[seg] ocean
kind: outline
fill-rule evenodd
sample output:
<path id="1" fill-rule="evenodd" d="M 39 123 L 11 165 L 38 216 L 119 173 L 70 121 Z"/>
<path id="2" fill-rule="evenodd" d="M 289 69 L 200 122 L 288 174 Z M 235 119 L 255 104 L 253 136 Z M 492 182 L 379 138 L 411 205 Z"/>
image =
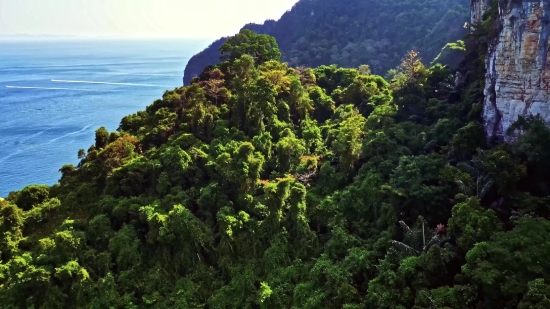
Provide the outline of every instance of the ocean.
<path id="1" fill-rule="evenodd" d="M 88 149 L 94 142 L 96 129 L 104 125 L 110 131 L 116 130 L 122 117 L 141 110 L 163 95 L 164 91 L 181 86 L 184 67 L 190 57 L 207 46 L 208 40 L 165 40 L 70 40 L 0 41 L 0 196 L 7 196 L 10 191 L 19 190 L 30 184 L 55 184 L 60 178 L 59 169 L 65 164 L 78 164 L 77 153 L 79 149 Z"/>

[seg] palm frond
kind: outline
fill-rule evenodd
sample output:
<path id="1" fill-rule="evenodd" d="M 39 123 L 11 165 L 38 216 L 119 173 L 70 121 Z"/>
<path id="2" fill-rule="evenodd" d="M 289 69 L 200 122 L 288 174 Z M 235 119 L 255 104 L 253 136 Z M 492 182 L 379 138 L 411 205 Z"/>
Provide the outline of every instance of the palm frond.
<path id="1" fill-rule="evenodd" d="M 417 255 L 421 253 L 417 250 L 401 242 L 393 240 L 390 240 L 390 242 L 398 248 L 404 251 L 411 253 L 417 254 Z"/>
<path id="2" fill-rule="evenodd" d="M 486 176 L 478 178 L 477 183 L 477 194 L 479 199 L 482 199 L 494 183 L 493 180 Z"/>
<path id="3" fill-rule="evenodd" d="M 432 140 L 426 144 L 423 150 L 425 152 L 426 152 L 432 148 L 436 143 L 436 140 Z"/>
<path id="4" fill-rule="evenodd" d="M 441 242 L 441 237 L 440 239 L 439 235 L 434 235 L 431 240 L 423 247 L 423 252 L 427 252 L 427 249 L 428 251 L 430 247 Z"/>
<path id="5" fill-rule="evenodd" d="M 431 297 L 430 296 L 425 290 L 423 290 L 419 293 L 424 296 L 429 300 L 430 304 L 430 309 L 434 308 L 438 308 L 437 307 L 433 298 Z"/>
<path id="6" fill-rule="evenodd" d="M 471 194 L 471 188 L 467 186 L 466 185 L 462 180 L 457 180 L 454 182 L 456 182 L 460 190 L 460 191 L 466 195 L 470 196 Z"/>
<path id="7" fill-rule="evenodd" d="M 412 231 L 410 227 L 403 221 L 399 221 L 399 223 L 406 233 L 407 235 L 411 233 L 412 233 Z"/>

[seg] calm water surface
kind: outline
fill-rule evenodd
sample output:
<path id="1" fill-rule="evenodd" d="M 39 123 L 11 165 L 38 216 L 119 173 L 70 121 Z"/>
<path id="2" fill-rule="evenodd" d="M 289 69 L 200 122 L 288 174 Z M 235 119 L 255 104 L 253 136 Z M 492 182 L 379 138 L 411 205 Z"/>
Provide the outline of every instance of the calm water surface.
<path id="1" fill-rule="evenodd" d="M 165 90 L 181 86 L 184 67 L 190 57 L 208 45 L 208 40 L 156 40 L 92 41 L 75 40 L 67 41 L 0 41 L 0 196 L 5 196 L 11 191 L 20 189 L 26 185 L 40 183 L 52 185 L 60 178 L 59 168 L 66 163 L 78 164 L 77 153 L 80 148 L 86 149 L 94 143 L 94 130 L 104 125 L 109 131 L 116 130 L 122 117 L 143 109 L 161 96 Z"/>

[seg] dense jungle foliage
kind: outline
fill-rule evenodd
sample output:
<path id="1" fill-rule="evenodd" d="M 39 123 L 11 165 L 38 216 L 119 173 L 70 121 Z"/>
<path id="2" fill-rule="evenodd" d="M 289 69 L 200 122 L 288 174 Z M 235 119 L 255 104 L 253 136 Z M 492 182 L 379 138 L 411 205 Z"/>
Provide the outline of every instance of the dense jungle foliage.
<path id="1" fill-rule="evenodd" d="M 428 63 L 436 57 L 445 44 L 462 38 L 468 32 L 463 26 L 470 18 L 470 0 L 301 0 L 277 21 L 270 20 L 261 25 L 255 24 L 244 25 L 244 29 L 248 29 L 260 34 L 267 34 L 276 38 L 282 54 L 282 59 L 292 67 L 302 66 L 313 67 L 331 64 L 335 64 L 341 67 L 355 68 L 363 64 L 369 65 L 375 74 L 385 74 L 388 70 L 396 67 L 409 50 L 417 50 Z M 185 69 L 184 84 L 188 86 L 192 78 L 201 73 L 205 66 L 218 64 L 220 55 L 218 50 L 227 38 L 221 38 L 203 51 L 190 59 Z"/>
<path id="2" fill-rule="evenodd" d="M 513 127 L 522 133 L 514 144 L 488 145 L 480 118 L 484 75 L 482 61 L 492 16 L 465 40 L 467 55 L 456 73 L 441 65 L 425 66 L 414 51 L 406 55 L 390 81 L 362 70 L 325 66 L 295 69 L 279 61 L 280 53 L 274 38 L 243 31 L 222 45 L 223 63 L 207 69 L 188 86 L 169 91 L 145 109 L 122 119 L 118 132 L 97 129 L 95 145 L 78 153 L 80 164 L 62 166 L 60 184 L 28 186 L 0 201 L 0 304 L 4 308 L 359 308 L 548 308 L 550 293 L 550 220 L 549 202 L 550 186 L 550 131 L 539 118 L 521 119 Z"/>

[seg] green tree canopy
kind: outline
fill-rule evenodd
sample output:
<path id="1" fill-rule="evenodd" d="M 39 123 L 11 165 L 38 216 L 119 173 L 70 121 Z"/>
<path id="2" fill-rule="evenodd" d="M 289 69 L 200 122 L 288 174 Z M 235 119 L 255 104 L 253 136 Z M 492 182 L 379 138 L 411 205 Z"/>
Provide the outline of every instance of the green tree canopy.
<path id="1" fill-rule="evenodd" d="M 222 56 L 221 60 L 226 61 L 224 60 L 234 61 L 244 55 L 249 55 L 253 57 L 256 63 L 261 64 L 270 60 L 280 60 L 281 54 L 278 48 L 278 46 L 274 38 L 270 36 L 262 34 L 257 34 L 250 30 L 244 29 L 236 35 L 227 40 L 221 47 L 220 50 Z"/>

